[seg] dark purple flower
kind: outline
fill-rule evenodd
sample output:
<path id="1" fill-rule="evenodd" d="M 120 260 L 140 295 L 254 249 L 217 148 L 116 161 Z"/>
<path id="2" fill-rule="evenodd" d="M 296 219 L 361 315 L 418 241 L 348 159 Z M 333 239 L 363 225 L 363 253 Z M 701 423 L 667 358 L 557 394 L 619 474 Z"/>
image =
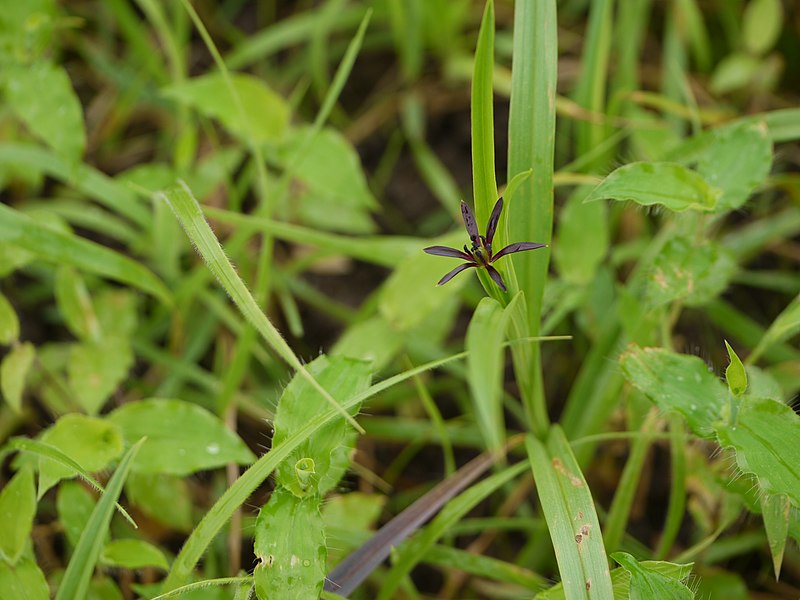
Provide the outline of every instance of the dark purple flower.
<path id="1" fill-rule="evenodd" d="M 546 243 L 520 242 L 510 244 L 495 254 L 492 250 L 492 242 L 503 207 L 503 199 L 499 198 L 495 205 L 489 220 L 485 236 L 479 235 L 477 226 L 473 213 L 467 204 L 462 199 L 461 208 L 465 226 L 471 240 L 471 249 L 464 245 L 463 250 L 442 246 L 431 246 L 424 249 L 428 254 L 462 259 L 466 262 L 449 272 L 436 285 L 443 285 L 461 272 L 469 268 L 476 267 L 486 268 L 494 282 L 505 292 L 506 287 L 500 274 L 492 265 L 494 261 L 508 254 L 545 247 Z"/>

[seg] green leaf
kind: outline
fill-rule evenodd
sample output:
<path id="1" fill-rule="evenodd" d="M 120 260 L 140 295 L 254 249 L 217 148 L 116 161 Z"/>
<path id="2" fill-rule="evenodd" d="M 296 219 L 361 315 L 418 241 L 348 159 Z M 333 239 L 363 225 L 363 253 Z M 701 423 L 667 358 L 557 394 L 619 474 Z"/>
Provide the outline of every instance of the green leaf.
<path id="1" fill-rule="evenodd" d="M 75 269 L 69 266 L 62 266 L 57 269 L 54 292 L 60 313 L 70 331 L 79 339 L 97 341 L 100 337 L 100 327 L 92 303 L 91 299 L 83 279 Z"/>
<path id="2" fill-rule="evenodd" d="M 67 481 L 59 485 L 56 503 L 59 521 L 63 528 L 71 548 L 76 547 L 93 511 L 96 504 L 96 499 L 84 486 L 75 481 Z"/>
<path id="3" fill-rule="evenodd" d="M 0 344 L 9 345 L 18 339 L 20 331 L 19 321 L 16 312 L 11 304 L 4 295 L 0 292 Z"/>
<path id="4" fill-rule="evenodd" d="M 239 97 L 244 114 L 236 108 L 237 104 L 225 79 L 221 74 L 216 73 L 193 78 L 171 85 L 163 90 L 165 96 L 195 109 L 206 116 L 217 119 L 232 133 L 254 143 L 275 142 L 281 139 L 286 131 L 290 114 L 289 107 L 285 100 L 268 87 L 262 80 L 247 74 L 231 74 L 231 82 L 234 93 Z"/>
<path id="5" fill-rule="evenodd" d="M 373 371 L 379 372 L 395 357 L 402 347 L 403 337 L 387 323 L 379 314 L 368 319 L 352 325 L 344 332 L 331 351 L 332 356 L 344 356 L 371 362 Z M 375 342 L 380 339 L 380 343 Z"/>
<path id="6" fill-rule="evenodd" d="M 283 338 L 261 309 L 225 254 L 219 242 L 204 217 L 200 206 L 187 187 L 182 183 L 156 195 L 170 205 L 188 236 L 214 275 L 242 313 L 274 350 L 294 369 L 304 377 L 321 393 L 328 403 L 335 407 L 353 426 L 360 433 L 364 433 L 363 429 L 347 411 L 323 388 L 311 376 Z"/>
<path id="7" fill-rule="evenodd" d="M 676 163 L 658 162 L 635 162 L 616 169 L 609 175 L 590 193 L 584 202 L 590 202 L 604 199 L 629 200 L 645 206 L 659 204 L 673 211 L 695 210 L 702 211 L 709 211 L 714 209 L 720 195 L 720 190 L 714 188 L 700 175 Z"/>
<path id="8" fill-rule="evenodd" d="M 39 566 L 31 559 L 25 558 L 16 565 L 12 565 L 4 561 L 0 561 L 0 600 L 18 600 L 23 598 L 27 600 L 49 600 L 50 592 L 47 581 Z"/>
<path id="9" fill-rule="evenodd" d="M 771 553 L 776 581 L 779 579 L 789 528 L 791 505 L 788 496 L 783 494 L 768 495 L 760 494 L 759 499 L 762 511 L 762 515 Z"/>
<path id="10" fill-rule="evenodd" d="M 116 504 L 133 461 L 142 443 L 143 439 L 130 448 L 122 458 L 104 493 L 96 505 L 84 530 L 77 546 L 70 560 L 61 583 L 55 596 L 56 600 L 68 600 L 86 597 L 87 590 L 104 542 Z"/>
<path id="11" fill-rule="evenodd" d="M 754 474 L 758 478 L 761 488 L 768 494 L 787 494 L 795 506 L 800 506 L 800 446 L 797 442 L 800 437 L 800 418 L 789 406 L 771 399 L 746 397 L 741 403 L 735 425 L 717 424 L 717 436 L 722 447 L 735 449 L 737 465 L 742 472 Z"/>
<path id="12" fill-rule="evenodd" d="M 328 555 L 328 564 L 336 564 L 351 550 L 357 546 L 353 534 L 361 534 L 365 535 L 373 528 L 380 517 L 386 503 L 387 498 L 383 495 L 377 493 L 371 494 L 359 492 L 352 492 L 344 494 L 327 496 L 320 510 L 325 529 Z"/>
<path id="13" fill-rule="evenodd" d="M 354 431 L 343 419 L 337 419 L 319 430 L 314 436 L 304 441 L 277 468 L 276 481 L 299 497 L 324 493 L 336 485 L 349 465 L 349 453 L 354 441 Z M 324 410 L 326 403 L 305 379 L 295 376 L 284 391 L 277 405 L 274 422 L 273 448 L 280 445 L 313 417 Z M 371 378 L 371 367 L 368 363 L 343 357 L 327 357 L 323 355 L 314 360 L 307 367 L 316 380 L 336 398 L 350 398 L 367 389 Z M 352 407 L 353 412 L 357 412 L 358 407 Z"/>
<path id="14" fill-rule="evenodd" d="M 170 303 L 171 293 L 153 273 L 137 262 L 125 256 L 98 244 L 71 234 L 56 231 L 7 206 L 0 204 L 0 241 L 7 241 L 33 253 L 39 258 L 61 264 L 72 265 L 82 270 L 125 283 L 149 293 L 166 303 Z"/>
<path id="15" fill-rule="evenodd" d="M 471 392 L 476 419 L 482 432 L 487 449 L 499 449 L 505 440 L 505 426 L 503 408 L 504 349 L 502 345 L 511 312 L 514 308 L 510 304 L 518 302 L 521 296 L 519 292 L 505 310 L 497 301 L 489 297 L 484 297 L 476 308 L 467 330 L 466 342 L 467 358 L 467 378 Z"/>
<path id="16" fill-rule="evenodd" d="M 113 288 L 109 288 L 98 292 L 93 300 L 95 313 L 104 338 L 129 338 L 136 331 L 139 311 L 137 295 L 129 290 Z"/>
<path id="17" fill-rule="evenodd" d="M 108 422 L 119 428 L 127 445 L 143 437 L 147 438 L 133 465 L 133 471 L 139 473 L 162 473 L 183 476 L 202 470 L 217 468 L 229 463 L 251 464 L 255 457 L 240 438 L 226 427 L 222 421 L 204 408 L 180 400 L 152 398 L 126 404 L 107 415 Z"/>
<path id="18" fill-rule="evenodd" d="M 493 103 L 494 99 L 493 86 L 495 19 L 493 0 L 488 0 L 485 5 L 476 47 L 472 82 L 471 105 L 472 161 L 473 189 L 475 215 L 479 224 L 487 223 L 493 206 L 498 196 L 497 191 L 495 167 Z"/>
<path id="19" fill-rule="evenodd" d="M 141 473 L 131 472 L 125 486 L 126 496 L 130 502 L 150 517 L 172 529 L 184 532 L 190 531 L 193 523 L 192 493 L 188 483 L 185 479 L 175 476 L 160 474 Z"/>
<path id="20" fill-rule="evenodd" d="M 0 43 L 6 52 L 20 58 L 31 59 L 39 58 L 51 44 L 58 16 L 55 0 L 30 0 L 25 2 L 9 4 L 0 14 Z"/>
<path id="21" fill-rule="evenodd" d="M 632 555 L 623 552 L 612 553 L 612 558 L 631 574 L 629 597 L 632 600 L 650 600 L 658 598 L 669 598 L 673 600 L 690 600 L 695 597 L 691 589 L 679 581 L 649 568 L 643 563 L 638 562 Z"/>
<path id="22" fill-rule="evenodd" d="M 699 436 L 709 436 L 712 432 L 712 427 L 720 417 L 723 409 L 728 403 L 727 390 L 709 369 L 705 362 L 698 357 L 679 354 L 660 348 L 642 348 L 632 345 L 619 357 L 623 372 L 628 381 L 641 391 L 663 411 L 667 412 L 676 411 L 684 416 L 692 430 Z"/>
<path id="23" fill-rule="evenodd" d="M 4 532 L 0 538 L 0 557 L 9 563 L 16 564 L 21 557 L 32 528 L 36 510 L 36 493 L 33 475 L 33 471 L 29 465 L 24 465 L 10 481 L 0 491 L 0 531 Z"/>
<path id="24" fill-rule="evenodd" d="M 745 46 L 751 54 L 760 55 L 766 53 L 774 46 L 781 32 L 783 24 L 783 8 L 780 0 L 751 0 L 746 6 L 742 22 L 742 36 Z"/>
<path id="25" fill-rule="evenodd" d="M 22 410 L 22 397 L 26 382 L 27 376 L 36 354 L 35 347 L 30 342 L 25 342 L 12 348 L 10 352 L 0 361 L 0 390 L 4 399 L 18 414 Z"/>
<path id="26" fill-rule="evenodd" d="M 69 77 L 63 68 L 43 60 L 38 60 L 28 64 L 5 64 L 5 94 L 8 105 L 25 124 L 31 132 L 48 145 L 61 157 L 72 163 L 79 163 L 86 147 L 86 138 L 81 104 L 72 87 Z"/>
<path id="27" fill-rule="evenodd" d="M 607 219 L 607 209 L 600 203 L 585 205 L 584 201 L 589 191 L 587 187 L 580 187 L 570 196 L 560 211 L 553 253 L 553 258 L 560 274 L 566 281 L 584 286 L 589 284 L 594 278 L 598 268 L 605 258 L 609 245 L 609 234 L 607 226 L 597 226 L 597 223 L 605 223 Z"/>
<path id="28" fill-rule="evenodd" d="M 689 306 L 696 306 L 710 302 L 726 289 L 737 268 L 735 261 L 723 248 L 708 239 L 696 246 L 684 237 L 673 237 L 663 247 L 654 260 L 647 282 L 647 299 L 650 305 L 655 307 L 675 301 L 680 301 Z"/>
<path id="29" fill-rule="evenodd" d="M 769 327 L 753 351 L 747 359 L 748 363 L 753 363 L 766 351 L 773 346 L 786 340 L 800 332 L 800 296 L 796 296 L 790 303 L 778 316 Z"/>
<path id="30" fill-rule="evenodd" d="M 106 467 L 122 453 L 123 441 L 119 429 L 112 424 L 100 419 L 78 414 L 66 414 L 42 434 L 40 441 L 60 450 L 88 472 L 94 472 Z M 77 471 L 43 456 L 39 460 L 39 499 L 51 487 L 62 479 L 75 476 Z"/>
<path id="31" fill-rule="evenodd" d="M 762 61 L 752 55 L 741 52 L 734 52 L 721 60 L 712 74 L 709 84 L 710 90 L 717 95 L 721 95 L 745 88 L 752 82 L 758 72 L 763 66 Z"/>
<path id="32" fill-rule="evenodd" d="M 709 136 L 710 140 L 704 150 L 698 157 L 697 172 L 713 187 L 722 191 L 716 206 L 717 211 L 733 210 L 741 207 L 759 186 L 763 185 L 771 169 L 773 154 L 773 149 L 766 123 L 762 122 L 742 122 L 715 129 L 700 136 Z"/>
<path id="33" fill-rule="evenodd" d="M 300 183 L 297 187 L 301 197 L 292 200 L 287 206 L 280 208 L 289 220 L 298 220 L 305 225 L 319 229 L 355 233 L 370 233 L 376 228 L 367 211 L 377 208 L 378 204 L 370 190 L 357 153 L 351 143 L 334 129 L 325 128 L 317 132 L 310 125 L 296 129 L 276 155 L 278 162 L 293 173 L 296 180 Z M 307 143 L 307 139 L 313 135 L 313 143 Z"/>
<path id="34" fill-rule="evenodd" d="M 612 598 L 612 587 L 603 540 L 591 493 L 569 444 L 559 426 L 555 425 L 551 428 L 545 444 L 530 434 L 526 438 L 526 447 L 539 498 L 553 545 L 566 598 Z"/>
<path id="35" fill-rule="evenodd" d="M 743 364 L 736 353 L 726 340 L 725 345 L 730 359 L 730 363 L 726 369 L 725 374 L 728 387 L 731 392 L 735 396 L 741 396 L 746 390 L 748 385 L 746 372 Z"/>
<path id="36" fill-rule="evenodd" d="M 111 338 L 99 342 L 77 343 L 72 346 L 68 366 L 68 383 L 79 404 L 91 415 L 97 414 L 111 395 L 125 378 L 134 361 L 133 352 L 127 339 Z"/>
<path id="37" fill-rule="evenodd" d="M 122 539 L 111 541 L 105 544 L 99 562 L 112 567 L 121 567 L 129 569 L 138 569 L 148 567 L 156 567 L 166 571 L 169 567 L 167 560 L 160 549 L 143 540 L 133 539 Z"/>
<path id="38" fill-rule="evenodd" d="M 261 509 L 256 524 L 254 550 L 258 562 L 253 573 L 256 593 L 260 600 L 271 600 L 278 597 L 295 598 L 317 598 L 321 594 L 326 572 L 326 558 L 325 531 L 319 509 L 321 498 L 317 496 L 299 498 L 284 488 L 278 487 L 273 492 L 267 504 Z"/>
<path id="39" fill-rule="evenodd" d="M 391 327 L 401 332 L 407 331 L 420 324 L 430 315 L 446 304 L 472 276 L 468 270 L 441 287 L 436 285 L 443 275 L 459 264 L 455 260 L 427 255 L 421 251 L 404 259 L 396 268 L 383 285 L 379 298 L 379 312 Z M 457 247 L 464 243 L 466 236 L 463 232 L 455 232 L 447 236 L 433 241 L 431 243 Z"/>

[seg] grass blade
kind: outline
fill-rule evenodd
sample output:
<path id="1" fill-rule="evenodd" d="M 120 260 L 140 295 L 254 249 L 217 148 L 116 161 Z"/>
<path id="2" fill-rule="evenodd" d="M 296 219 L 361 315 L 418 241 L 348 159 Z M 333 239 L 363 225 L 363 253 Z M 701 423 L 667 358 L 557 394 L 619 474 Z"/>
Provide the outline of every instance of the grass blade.
<path id="1" fill-rule="evenodd" d="M 96 505 L 84 529 L 78 544 L 67 567 L 56 595 L 56 600 L 65 600 L 87 597 L 89 583 L 104 544 L 106 535 L 117 500 L 121 493 L 123 485 L 137 453 L 144 442 L 144 438 L 129 449 L 123 457 L 108 485 L 106 491 Z"/>
<path id="2" fill-rule="evenodd" d="M 351 415 L 311 376 L 278 331 L 259 307 L 244 283 L 236 272 L 202 213 L 199 203 L 195 200 L 187 186 L 182 181 L 180 186 L 175 186 L 163 192 L 159 192 L 156 197 L 165 201 L 173 210 L 184 229 L 211 271 L 248 321 L 255 327 L 275 352 L 303 377 L 362 434 L 364 431 Z"/>
<path id="3" fill-rule="evenodd" d="M 559 426 L 554 425 L 545 444 L 532 436 L 525 438 L 538 493 L 555 551 L 566 600 L 591 598 L 606 599 L 614 597 L 604 545 L 591 493 L 577 463 L 568 442 Z"/>
<path id="4" fill-rule="evenodd" d="M 40 258 L 62 265 L 67 264 L 91 273 L 130 285 L 153 295 L 166 304 L 170 304 L 172 295 L 163 282 L 149 270 L 134 260 L 101 245 L 74 235 L 51 229 L 34 220 L 27 215 L 8 206 L 0 204 L 0 241 L 8 242 L 31 252 Z"/>

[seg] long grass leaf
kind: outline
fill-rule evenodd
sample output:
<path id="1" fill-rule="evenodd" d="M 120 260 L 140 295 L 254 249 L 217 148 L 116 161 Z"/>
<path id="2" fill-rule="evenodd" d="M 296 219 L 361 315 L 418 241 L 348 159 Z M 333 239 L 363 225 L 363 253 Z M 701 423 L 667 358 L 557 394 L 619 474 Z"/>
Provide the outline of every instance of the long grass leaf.
<path id="1" fill-rule="evenodd" d="M 531 436 L 527 437 L 526 444 L 538 493 L 553 544 L 565 595 L 567 600 L 604 599 L 614 598 L 606 554 L 592 496 L 578 464 L 560 427 L 556 425 L 551 428 L 546 444 Z"/>
<path id="2" fill-rule="evenodd" d="M 56 595 L 56 600 L 69 600 L 87 597 L 90 580 L 103 547 L 113 512 L 134 459 L 145 440 L 143 438 L 127 451 L 107 486 L 106 491 L 96 505 L 88 521 L 67 567 Z"/>
<path id="3" fill-rule="evenodd" d="M 248 321 L 254 326 L 275 352 L 303 377 L 360 432 L 365 432 L 351 415 L 311 376 L 278 331 L 262 311 L 225 254 L 219 242 L 204 217 L 199 204 L 194 198 L 186 185 L 182 181 L 180 186 L 175 186 L 157 194 L 156 197 L 162 199 L 169 204 L 192 242 L 214 275 Z"/>
<path id="4" fill-rule="evenodd" d="M 170 292 L 160 279 L 144 266 L 132 259 L 99 244 L 68 233 L 51 229 L 36 221 L 27 215 L 8 206 L 0 204 L 0 241 L 9 242 L 32 253 L 42 259 L 63 265 L 67 264 L 97 275 L 130 285 L 153 295 L 166 304 L 170 304 L 172 296 Z"/>

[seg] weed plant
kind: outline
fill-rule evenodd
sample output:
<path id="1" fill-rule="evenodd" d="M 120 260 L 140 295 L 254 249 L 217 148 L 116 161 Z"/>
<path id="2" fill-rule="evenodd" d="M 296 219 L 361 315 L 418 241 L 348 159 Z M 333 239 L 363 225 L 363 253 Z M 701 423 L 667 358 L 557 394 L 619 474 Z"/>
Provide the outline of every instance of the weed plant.
<path id="1" fill-rule="evenodd" d="M 331 598 L 743 599 L 800 597 L 800 418 L 792 406 L 800 385 L 800 177 L 799 38 L 794 0 L 561 0 L 322 0 L 315 2 L 29 0 L 3 3 L 0 21 L 0 599 L 257 598 L 264 600 Z"/>

